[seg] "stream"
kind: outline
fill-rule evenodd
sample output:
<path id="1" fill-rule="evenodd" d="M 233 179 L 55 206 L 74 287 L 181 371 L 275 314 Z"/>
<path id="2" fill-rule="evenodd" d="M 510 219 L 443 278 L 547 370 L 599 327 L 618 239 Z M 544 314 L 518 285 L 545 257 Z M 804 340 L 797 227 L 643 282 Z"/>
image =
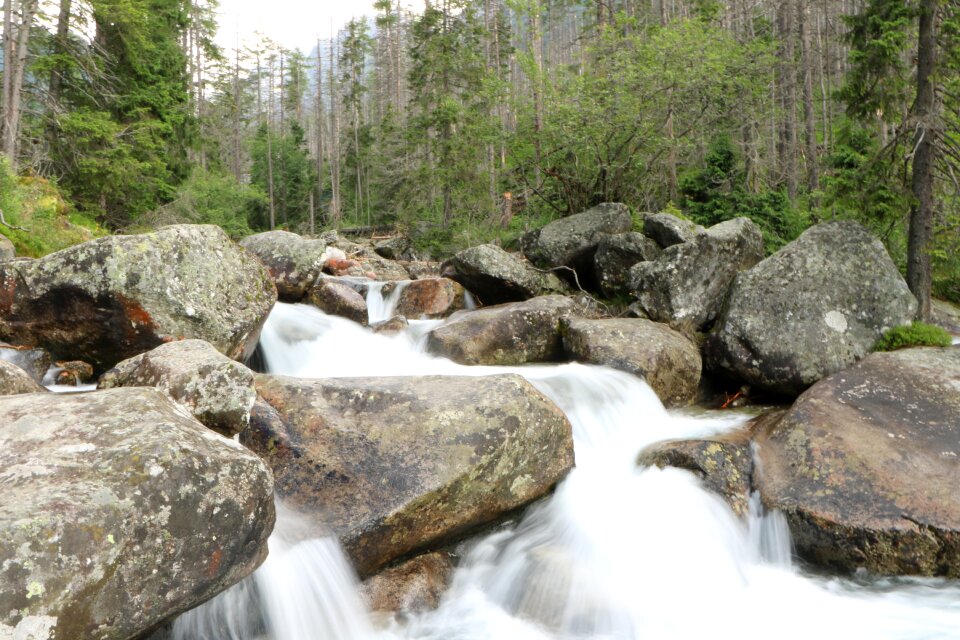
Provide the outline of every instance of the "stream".
<path id="1" fill-rule="evenodd" d="M 467 367 L 424 353 L 425 334 L 440 321 L 412 321 L 408 332 L 386 336 L 305 305 L 276 304 L 260 340 L 269 372 L 306 378 L 409 375 L 487 375 L 514 371 L 525 377 L 565 412 L 573 426 L 577 466 L 550 497 L 528 510 L 520 522 L 471 541 L 438 610 L 401 620 L 371 616 L 358 594 L 358 582 L 336 540 L 312 529 L 280 504 L 268 560 L 253 576 L 177 620 L 173 636 L 176 640 L 491 640 L 686 638 L 692 637 L 894 639 L 960 638 L 960 582 L 925 578 L 838 577 L 810 571 L 792 559 L 786 520 L 777 513 L 763 513 L 756 498 L 747 521 L 737 518 L 722 500 L 704 490 L 695 475 L 678 469 L 636 468 L 638 451 L 658 440 L 709 435 L 735 429 L 756 415 L 756 410 L 665 410 L 651 389 L 639 378 L 606 368 L 574 364 L 510 367 Z M 367 293 L 372 320 L 390 318 L 397 296 L 384 299 L 377 286 Z"/>

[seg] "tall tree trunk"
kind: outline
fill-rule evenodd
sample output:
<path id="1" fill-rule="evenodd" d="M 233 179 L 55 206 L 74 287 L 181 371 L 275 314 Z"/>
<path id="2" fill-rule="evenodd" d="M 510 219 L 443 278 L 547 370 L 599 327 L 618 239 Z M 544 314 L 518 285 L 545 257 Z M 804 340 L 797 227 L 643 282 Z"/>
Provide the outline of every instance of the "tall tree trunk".
<path id="1" fill-rule="evenodd" d="M 931 314 L 932 271 L 930 249 L 936 202 L 934 186 L 934 175 L 937 158 L 937 147 L 939 111 L 934 82 L 937 71 L 937 25 L 939 0 L 922 0 L 919 24 L 917 75 L 917 92 L 912 114 L 917 126 L 919 138 L 913 160 L 913 192 L 915 201 L 911 212 L 908 245 L 907 283 L 919 302 L 918 315 L 922 321 L 929 321 Z"/>
<path id="2" fill-rule="evenodd" d="M 811 194 L 819 190 L 819 179 L 816 130 L 816 119 L 814 107 L 814 74 L 810 24 L 810 0 L 798 0 L 798 16 L 800 36 L 803 79 L 803 101 L 804 105 L 807 189 Z"/>
<path id="3" fill-rule="evenodd" d="M 241 127 L 240 123 L 241 113 L 240 88 L 239 75 L 240 77 L 240 57 L 239 42 L 237 42 L 235 53 L 235 59 L 233 83 L 234 98 L 233 113 L 233 120 L 234 148 L 233 169 L 235 177 L 238 183 L 240 182 L 242 177 L 241 136 Z"/>
<path id="4" fill-rule="evenodd" d="M 791 202 L 795 199 L 797 190 L 796 150 L 797 146 L 796 123 L 796 78 L 792 0 L 785 0 L 780 5 L 777 12 L 777 24 L 780 43 L 778 70 L 779 102 L 782 111 L 778 144 L 778 152 L 782 183 L 786 185 Z"/>
<path id="5" fill-rule="evenodd" d="M 330 213 L 332 220 L 338 222 L 341 218 L 340 185 L 340 159 L 338 102 L 337 97 L 337 89 L 335 80 L 334 59 L 336 57 L 334 40 L 331 36 L 331 50 L 329 64 L 328 86 L 331 96 L 331 124 L 330 157 L 331 191 Z"/>
<path id="6" fill-rule="evenodd" d="M 321 51 L 321 44 L 318 37 L 317 44 L 317 64 L 316 68 L 317 74 L 316 113 L 316 126 L 317 146 L 316 150 L 317 180 L 316 190 L 317 196 L 316 203 L 318 207 L 322 196 L 323 187 L 324 139 L 323 132 L 325 124 L 325 119 L 322 88 L 323 86 L 323 75 Z"/>
<path id="7" fill-rule="evenodd" d="M 21 4 L 21 21 L 17 30 L 16 45 L 15 53 L 5 74 L 9 73 L 12 77 L 10 82 L 9 93 L 5 105 L 3 135 L 3 153 L 9 158 L 11 166 L 16 168 L 18 152 L 18 138 L 21 113 L 21 93 L 25 70 L 28 48 L 29 37 L 35 11 L 37 7 L 37 0 L 24 0 Z"/>
<path id="8" fill-rule="evenodd" d="M 72 0 L 61 0 L 59 10 L 56 35 L 53 48 L 54 53 L 59 56 L 66 55 L 70 21 Z M 51 70 L 49 84 L 49 100 L 53 110 L 57 109 L 62 91 L 64 65 L 57 62 Z"/>

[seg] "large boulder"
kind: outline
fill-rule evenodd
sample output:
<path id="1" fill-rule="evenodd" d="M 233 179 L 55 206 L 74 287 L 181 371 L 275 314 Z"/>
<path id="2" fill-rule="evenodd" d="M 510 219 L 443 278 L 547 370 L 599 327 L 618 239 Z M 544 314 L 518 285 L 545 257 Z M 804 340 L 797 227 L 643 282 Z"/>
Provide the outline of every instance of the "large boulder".
<path id="1" fill-rule="evenodd" d="M 692 222 L 668 213 L 655 213 L 645 215 L 643 231 L 644 235 L 656 242 L 662 248 L 666 248 L 693 240 L 696 236 L 705 231 L 703 227 Z"/>
<path id="2" fill-rule="evenodd" d="M 462 251 L 441 265 L 441 275 L 459 283 L 476 296 L 483 304 L 492 305 L 525 300 L 539 295 L 544 287 L 544 274 L 531 266 L 530 264 L 494 245 L 489 244 L 472 247 Z"/>
<path id="3" fill-rule="evenodd" d="M 151 351 L 121 362 L 101 377 L 98 385 L 101 389 L 121 387 L 155 387 L 187 410 L 204 425 L 230 438 L 247 427 L 256 395 L 253 385 L 253 372 L 245 366 L 222 355 L 209 344 L 200 340 L 185 340 L 162 345 Z"/>
<path id="4" fill-rule="evenodd" d="M 427 348 L 432 353 L 449 358 L 461 364 L 478 365 L 514 365 L 532 362 L 559 361 L 563 355 L 563 347 L 559 324 L 560 318 L 573 312 L 577 305 L 570 299 L 562 296 L 552 295 L 470 311 L 461 311 L 454 314 L 444 323 L 428 334 Z"/>
<path id="5" fill-rule="evenodd" d="M 523 254 L 535 265 L 545 268 L 568 267 L 574 269 L 583 281 L 593 277 L 593 257 L 597 249 L 598 244 L 603 237 L 627 232 L 632 229 L 633 221 L 628 209 L 625 205 L 618 203 L 605 203 L 583 212 L 554 221 L 540 229 L 524 236 L 522 243 Z"/>
<path id="6" fill-rule="evenodd" d="M 286 302 L 299 302 L 318 278 L 328 257 L 327 246 L 336 238 L 329 236 L 318 238 L 305 238 L 297 234 L 282 230 L 275 230 L 247 236 L 239 244 L 255 255 L 267 269 L 277 289 L 279 299 Z"/>
<path id="7" fill-rule="evenodd" d="M 757 225 L 747 218 L 738 218 L 715 225 L 687 242 L 668 247 L 655 261 L 638 263 L 630 271 L 631 287 L 642 307 L 651 319 L 693 329 L 701 329 L 710 324 L 717 316 L 733 280 L 739 272 L 754 266 L 763 259 L 764 253 L 762 233 Z"/>
<path id="8" fill-rule="evenodd" d="M 396 261 L 413 261 L 417 259 L 411 238 L 405 236 L 395 236 L 378 241 L 374 246 L 374 251 L 383 258 Z"/>
<path id="9" fill-rule="evenodd" d="M 603 237 L 599 242 L 594 258 L 594 268 L 596 281 L 604 295 L 612 297 L 629 292 L 630 276 L 630 269 L 639 262 L 656 260 L 661 251 L 655 242 L 637 231 Z"/>
<path id="10" fill-rule="evenodd" d="M 155 389 L 117 389 L 87 394 L 32 394 L 0 398 L 0 638 L 48 640 L 126 640 L 135 638 L 169 618 L 207 600 L 252 572 L 265 559 L 274 513 L 271 473 L 261 460 L 241 446 L 206 429 Z"/>
<path id="11" fill-rule="evenodd" d="M 889 328 L 910 323 L 916 312 L 917 302 L 881 243 L 859 224 L 848 221 L 821 224 L 808 230 L 796 240 L 737 278 L 724 310 L 708 340 L 707 365 L 715 370 L 723 370 L 760 388 L 786 395 L 795 395 L 826 375 L 848 366 L 868 353 L 881 335 Z"/>
<path id="12" fill-rule="evenodd" d="M 277 494 L 297 510 L 311 514 L 339 537 L 362 577 L 391 561 L 415 550 L 447 540 L 483 523 L 490 522 L 544 494 L 573 466 L 572 427 L 559 409 L 518 375 L 486 377 L 413 377 L 311 380 L 258 375 L 256 383 L 260 397 L 249 432 L 240 435 L 242 442 L 263 456 L 274 470 Z"/>
<path id="13" fill-rule="evenodd" d="M 701 373 L 701 360 L 698 346 L 668 326 L 647 320 L 628 318 L 591 320 L 576 318 L 566 318 L 560 321 L 564 347 L 568 355 L 579 361 L 612 367 L 644 378 L 665 405 L 675 406 L 688 404 L 696 399 Z"/>
<path id="14" fill-rule="evenodd" d="M 24 370 L 8 361 L 0 360 L 0 395 L 4 396 L 28 393 L 47 392 L 46 388 L 42 386 Z"/>
<path id="15" fill-rule="evenodd" d="M 0 338 L 12 343 L 41 346 L 61 360 L 84 360 L 101 372 L 128 358 L 175 339 L 190 338 L 204 339 L 230 358 L 241 359 L 250 355 L 257 344 L 260 329 L 276 299 L 276 291 L 262 267 L 251 255 L 235 246 L 219 227 L 208 225 L 178 225 L 143 235 L 103 237 L 32 261 L 0 262 Z"/>
<path id="16" fill-rule="evenodd" d="M 924 348 L 872 354 L 853 367 L 831 375 L 810 388 L 766 436 L 758 438 L 758 468 L 755 479 L 765 506 L 785 513 L 797 551 L 812 563 L 851 571 L 860 567 L 882 574 L 915 574 L 960 577 L 960 426 L 960 350 L 953 348 Z"/>

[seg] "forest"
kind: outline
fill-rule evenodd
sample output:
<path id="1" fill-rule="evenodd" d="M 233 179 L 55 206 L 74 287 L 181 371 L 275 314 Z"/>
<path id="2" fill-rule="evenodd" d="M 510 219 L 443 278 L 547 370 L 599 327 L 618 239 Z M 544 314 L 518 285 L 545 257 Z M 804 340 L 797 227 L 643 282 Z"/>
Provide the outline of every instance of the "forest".
<path id="1" fill-rule="evenodd" d="M 960 301 L 960 5 L 954 0 L 431 0 L 415 12 L 392 0 L 377 0 L 375 17 L 354 19 L 337 33 L 322 34 L 309 52 L 266 38 L 227 50 L 216 44 L 217 0 L 4 0 L 0 199 L 5 233 L 29 256 L 56 249 L 88 234 L 130 231 L 181 222 L 218 224 L 235 238 L 276 227 L 307 234 L 330 228 L 388 228 L 408 233 L 425 256 L 442 257 L 461 247 L 491 241 L 510 247 L 525 231 L 603 202 L 624 202 L 634 211 L 669 211 L 705 225 L 745 215 L 761 225 L 768 251 L 776 250 L 816 222 L 841 218 L 858 219 L 882 239 L 914 290 Z"/>

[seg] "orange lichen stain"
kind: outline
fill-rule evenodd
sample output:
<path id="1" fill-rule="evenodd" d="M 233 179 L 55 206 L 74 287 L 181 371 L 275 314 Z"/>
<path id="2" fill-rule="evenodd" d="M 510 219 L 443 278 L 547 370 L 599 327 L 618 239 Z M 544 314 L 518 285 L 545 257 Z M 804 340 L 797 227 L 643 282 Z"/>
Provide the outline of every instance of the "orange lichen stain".
<path id="1" fill-rule="evenodd" d="M 117 294 L 117 298 L 122 306 L 127 317 L 134 326 L 152 326 L 153 322 L 152 318 L 148 312 L 138 303 L 125 297 L 121 294 Z"/>
<path id="2" fill-rule="evenodd" d="M 222 561 L 222 549 L 217 549 L 212 553 L 206 572 L 206 576 L 211 579 L 217 575 Z"/>

